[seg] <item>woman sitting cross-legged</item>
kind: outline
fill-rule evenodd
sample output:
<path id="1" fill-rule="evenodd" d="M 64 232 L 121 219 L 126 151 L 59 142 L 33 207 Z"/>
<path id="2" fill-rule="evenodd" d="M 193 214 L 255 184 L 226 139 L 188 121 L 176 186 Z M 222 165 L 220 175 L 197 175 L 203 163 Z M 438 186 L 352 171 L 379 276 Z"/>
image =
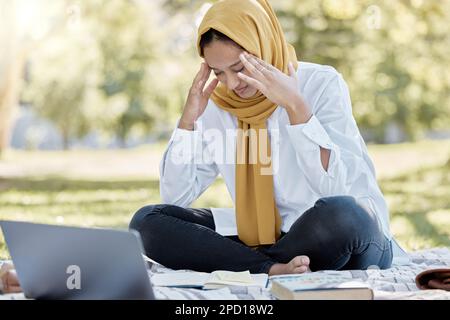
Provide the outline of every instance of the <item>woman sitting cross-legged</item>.
<path id="1" fill-rule="evenodd" d="M 226 0 L 214 3 L 202 20 L 198 30 L 197 50 L 204 61 L 192 84 L 183 111 L 160 164 L 160 187 L 162 203 L 142 207 L 133 217 L 129 227 L 140 232 L 146 253 L 149 257 L 170 268 L 202 271 L 227 270 L 236 271 L 249 270 L 253 273 L 284 274 L 329 269 L 365 269 L 372 265 L 389 268 L 393 259 L 387 206 L 376 181 L 374 168 L 353 116 L 348 88 L 340 73 L 331 67 L 298 60 L 293 47 L 287 43 L 274 11 L 266 0 Z M 231 209 L 189 207 L 211 184 L 219 174 L 223 177 L 235 206 Z M 216 77 L 206 86 L 212 69 Z"/>

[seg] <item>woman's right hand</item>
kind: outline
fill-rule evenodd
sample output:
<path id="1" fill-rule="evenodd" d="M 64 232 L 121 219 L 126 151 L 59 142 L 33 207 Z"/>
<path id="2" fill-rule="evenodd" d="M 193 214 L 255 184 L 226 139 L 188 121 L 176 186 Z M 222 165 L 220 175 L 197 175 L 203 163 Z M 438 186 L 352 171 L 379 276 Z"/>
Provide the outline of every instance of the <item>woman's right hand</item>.
<path id="1" fill-rule="evenodd" d="M 207 106 L 208 100 L 218 83 L 218 78 L 213 79 L 209 85 L 204 89 L 206 83 L 209 78 L 211 72 L 211 68 L 207 64 L 206 62 L 202 62 L 201 67 L 194 79 L 187 98 L 182 115 L 180 119 L 178 127 L 182 129 L 194 130 L 194 123 L 203 113 Z"/>

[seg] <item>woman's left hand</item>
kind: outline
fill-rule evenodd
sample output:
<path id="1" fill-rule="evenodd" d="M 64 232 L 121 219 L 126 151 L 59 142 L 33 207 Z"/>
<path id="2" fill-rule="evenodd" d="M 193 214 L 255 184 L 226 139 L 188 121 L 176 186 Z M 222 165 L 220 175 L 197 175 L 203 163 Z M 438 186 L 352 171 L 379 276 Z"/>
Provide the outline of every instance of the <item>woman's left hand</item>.
<path id="1" fill-rule="evenodd" d="M 244 52 L 240 54 L 240 58 L 245 67 L 248 71 L 250 76 L 246 75 L 241 72 L 237 75 L 244 81 L 257 89 L 271 101 L 276 104 L 286 108 L 290 106 L 297 101 L 302 99 L 299 93 L 297 75 L 291 62 L 288 66 L 289 75 L 285 74 L 278 69 L 264 61 L 244 51 Z"/>

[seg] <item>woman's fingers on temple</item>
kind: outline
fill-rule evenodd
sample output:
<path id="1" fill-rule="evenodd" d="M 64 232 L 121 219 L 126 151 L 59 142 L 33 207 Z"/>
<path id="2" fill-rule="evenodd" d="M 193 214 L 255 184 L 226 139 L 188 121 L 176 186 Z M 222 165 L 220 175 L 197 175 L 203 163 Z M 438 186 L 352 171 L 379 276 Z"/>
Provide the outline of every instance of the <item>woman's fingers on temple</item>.
<path id="1" fill-rule="evenodd" d="M 239 56 L 240 59 L 244 65 L 247 69 L 248 70 L 251 72 L 252 72 L 253 67 L 249 62 L 247 58 L 246 58 L 244 53 L 241 53 Z"/>
<path id="2" fill-rule="evenodd" d="M 207 78 L 204 80 L 207 80 L 208 79 L 211 72 L 211 69 L 205 61 L 204 63 L 204 67 L 203 76 Z"/>
<path id="3" fill-rule="evenodd" d="M 218 79 L 216 78 L 212 80 L 203 93 L 205 97 L 209 97 L 211 95 L 218 83 Z"/>
<path id="4" fill-rule="evenodd" d="M 198 76 L 199 78 L 203 76 L 204 73 L 206 68 L 206 64 L 203 62 L 202 61 L 200 69 L 197 74 L 197 78 Z"/>
<path id="5" fill-rule="evenodd" d="M 196 88 L 201 91 L 203 90 L 206 83 L 209 77 L 211 70 L 211 69 L 206 66 L 206 64 L 203 66 L 203 70 L 199 78 L 197 79 Z"/>
<path id="6" fill-rule="evenodd" d="M 256 56 L 252 55 L 251 55 L 253 58 L 255 60 L 261 65 L 267 69 L 267 70 L 271 71 L 278 70 L 277 68 Z"/>
<path id="7" fill-rule="evenodd" d="M 193 85 L 196 85 L 197 84 L 199 80 L 202 76 L 204 69 L 204 65 L 202 62 L 200 69 L 196 75 L 193 80 Z"/>
<path id="8" fill-rule="evenodd" d="M 241 72 L 239 72 L 238 75 L 241 79 L 250 85 L 258 89 L 259 90 L 261 90 L 261 82 L 260 82 L 257 80 L 246 75 Z"/>
<path id="9" fill-rule="evenodd" d="M 273 75 L 273 71 L 278 70 L 270 64 L 259 58 L 255 56 L 248 53 L 246 53 L 247 59 L 253 66 L 257 71 L 257 77 L 258 75 L 261 79 L 263 78 L 267 78 Z"/>
<path id="10" fill-rule="evenodd" d="M 241 54 L 240 57 L 241 60 L 247 70 L 253 75 L 257 77 L 262 77 L 263 75 L 256 67 L 254 61 L 251 61 L 250 56 L 249 58 L 248 54 L 246 58 L 245 54 Z"/>
<path id="11" fill-rule="evenodd" d="M 269 77 L 272 73 L 272 72 L 266 65 L 261 62 L 261 60 L 254 59 L 256 65 L 258 70 L 267 77 L 268 75 Z"/>
<path id="12" fill-rule="evenodd" d="M 211 72 L 211 68 L 209 68 L 209 67 L 205 62 L 205 67 L 204 67 L 205 69 L 202 80 L 204 81 L 204 83 L 205 85 L 210 76 Z"/>
<path id="13" fill-rule="evenodd" d="M 196 75 L 193 82 L 196 83 L 206 75 L 210 70 L 210 69 L 206 63 L 202 61 L 200 69 Z"/>

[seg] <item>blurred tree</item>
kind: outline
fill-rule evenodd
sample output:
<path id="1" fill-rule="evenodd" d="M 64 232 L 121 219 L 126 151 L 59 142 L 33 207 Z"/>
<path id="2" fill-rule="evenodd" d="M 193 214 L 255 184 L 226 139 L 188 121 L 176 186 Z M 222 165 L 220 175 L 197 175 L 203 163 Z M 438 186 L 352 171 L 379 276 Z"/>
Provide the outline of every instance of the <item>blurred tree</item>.
<path id="1" fill-rule="evenodd" d="M 114 102 L 117 106 L 122 105 L 122 111 L 104 121 L 105 127 L 115 132 L 124 146 L 129 134 L 144 135 L 154 131 L 167 131 L 167 126 L 179 115 L 195 69 L 197 65 L 193 63 L 192 46 L 195 30 L 189 10 L 171 11 L 169 7 L 165 6 L 167 1 L 159 0 L 150 2 L 145 0 L 130 2 L 120 0 L 108 1 L 108 10 L 103 10 L 104 1 L 89 2 L 89 15 L 94 26 L 92 32 L 96 38 L 102 58 L 100 69 L 101 78 L 99 86 L 107 99 Z"/>
<path id="2" fill-rule="evenodd" d="M 294 0 L 281 0 L 273 3 L 281 20 L 288 38 L 295 46 L 300 60 L 332 65 L 343 74 L 350 88 L 355 116 L 361 128 L 370 133 L 371 138 L 379 142 L 386 141 L 389 128 L 396 127 L 401 131 L 403 138 L 412 139 L 420 136 L 424 129 L 435 128 L 447 128 L 450 121 L 450 36 L 448 32 L 450 17 L 450 1 L 433 1 L 411 0 L 394 1 L 382 0 L 376 2 L 365 0 L 324 0 L 320 1 Z"/>
<path id="3" fill-rule="evenodd" d="M 176 79 L 186 59 L 176 61 L 178 55 L 168 44 L 176 43 L 178 33 L 170 34 L 175 29 L 173 24 L 164 29 L 157 27 L 169 19 L 160 6 L 160 2 L 113 0 L 94 0 L 65 6 L 69 16 L 69 21 L 62 32 L 48 40 L 38 51 L 33 53 L 30 65 L 30 80 L 23 96 L 30 104 L 34 105 L 41 115 L 53 121 L 60 130 L 67 148 L 71 138 L 81 137 L 92 130 L 100 131 L 111 137 L 118 138 L 122 146 L 126 146 L 128 135 L 143 136 L 152 131 L 158 122 L 160 130 L 181 103 L 179 91 L 185 88 L 183 77 Z"/>
<path id="4" fill-rule="evenodd" d="M 54 14 L 36 15 L 28 23 L 34 33 L 41 24 L 54 25 L 43 29 L 57 31 L 46 37 L 39 36 L 41 44 L 30 56 L 21 53 L 21 45 L 31 41 L 15 35 L 13 6 L 6 0 L 0 0 L 2 24 L 0 31 L 0 43 L 3 49 L 0 53 L 0 139 L 0 150 L 8 139 L 12 109 L 16 104 L 24 62 L 29 60 L 29 75 L 23 98 L 38 110 L 40 114 L 57 123 L 66 141 L 94 130 L 119 138 L 124 146 L 129 137 L 144 136 L 153 131 L 170 131 L 172 122 L 180 115 L 189 87 L 201 60 L 195 51 L 196 29 L 210 1 L 196 0 L 94 0 L 81 2 L 40 0 L 35 8 L 44 8 Z M 450 17 L 450 1 L 401 0 L 395 2 L 380 0 L 375 4 L 368 0 L 281 0 L 271 1 L 284 28 L 288 41 L 294 44 L 300 60 L 332 65 L 343 74 L 350 88 L 356 120 L 369 138 L 381 142 L 386 141 L 390 128 L 399 128 L 404 138 L 416 138 L 426 128 L 447 128 L 450 121 L 450 51 L 448 24 Z M 63 24 L 54 22 L 62 19 Z M 24 0 L 18 2 L 30 4 Z"/>
<path id="5" fill-rule="evenodd" d="M 0 16 L 3 26 L 0 30 L 0 59 L 0 154 L 6 148 L 9 141 L 9 137 L 13 107 L 18 95 L 18 88 L 24 63 L 24 54 L 19 45 L 19 41 L 16 35 L 16 28 L 14 19 L 15 15 L 15 6 L 9 5 L 6 0 L 0 0 Z"/>
<path id="6" fill-rule="evenodd" d="M 342 73 L 350 88 L 356 120 L 368 139 L 380 142 L 390 141 L 389 133 L 393 128 L 398 130 L 396 139 L 416 139 L 427 129 L 448 129 L 450 121 L 450 43 L 450 1 L 403 0 L 399 1 L 380 0 L 375 2 L 368 0 L 270 0 L 282 24 L 288 40 L 295 46 L 299 60 L 331 65 Z M 166 0 L 165 7 L 174 12 L 181 12 L 193 16 L 203 9 L 204 4 L 216 1 L 190 0 Z"/>
<path id="7" fill-rule="evenodd" d="M 0 0 L 0 20 L 2 24 L 0 31 L 0 136 L 0 155 L 8 147 L 13 118 L 18 102 L 22 81 L 22 77 L 26 61 L 32 49 L 36 48 L 45 38 L 56 32 L 65 19 L 64 15 L 44 25 L 32 26 L 32 23 L 36 23 L 38 19 L 32 19 L 34 11 L 39 8 L 39 4 L 37 0 L 31 6 L 24 0 L 17 0 L 13 2 L 6 0 Z"/>
<path id="8" fill-rule="evenodd" d="M 151 94 L 155 93 L 151 88 L 147 88 L 148 67 L 152 63 L 158 63 L 162 54 L 158 46 L 158 42 L 161 38 L 163 32 L 157 26 L 156 10 L 142 10 L 144 5 L 151 5 L 143 2 L 138 5 L 125 1 L 119 0 L 108 1 L 96 0 L 84 4 L 85 13 L 91 27 L 90 33 L 94 36 L 100 51 L 101 59 L 99 68 L 100 76 L 99 87 L 107 98 L 119 96 L 124 99 L 114 101 L 123 101 L 122 111 L 115 114 L 115 118 L 107 117 L 110 121 L 103 124 L 109 128 L 113 128 L 123 147 L 132 128 L 138 126 L 148 132 L 152 129 L 154 122 L 161 114 L 157 109 L 147 107 L 151 102 Z"/>
<path id="9" fill-rule="evenodd" d="M 90 42 L 75 35 L 69 36 L 63 33 L 46 41 L 45 45 L 35 54 L 30 62 L 31 66 L 29 71 L 31 80 L 23 94 L 22 98 L 30 102 L 35 110 L 42 116 L 50 120 L 58 129 L 62 137 L 64 149 L 68 149 L 72 138 L 85 136 L 94 126 L 97 114 L 89 109 L 89 103 L 93 103 L 92 96 L 87 94 L 89 90 L 95 90 L 95 64 L 98 59 L 95 50 L 91 51 Z M 62 34 L 67 41 L 59 41 Z M 79 54 L 81 50 L 86 54 Z M 93 104 L 93 109 L 98 107 Z"/>

